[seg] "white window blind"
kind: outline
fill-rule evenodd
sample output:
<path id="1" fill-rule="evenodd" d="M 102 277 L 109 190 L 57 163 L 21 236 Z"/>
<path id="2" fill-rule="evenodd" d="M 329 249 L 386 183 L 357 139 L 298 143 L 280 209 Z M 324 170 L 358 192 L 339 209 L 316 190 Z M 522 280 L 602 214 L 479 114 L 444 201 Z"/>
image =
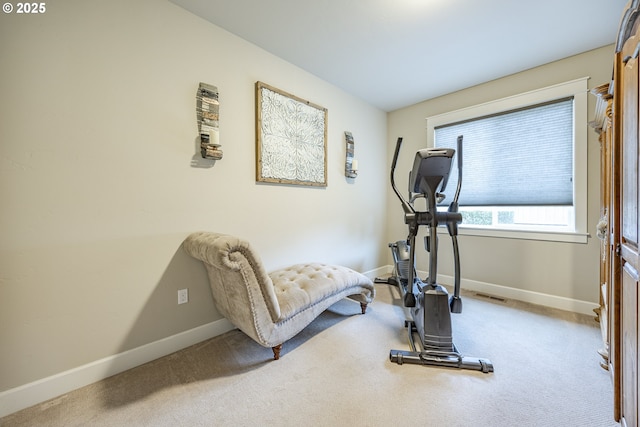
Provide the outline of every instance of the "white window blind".
<path id="1" fill-rule="evenodd" d="M 435 127 L 434 143 L 436 147 L 456 148 L 457 135 L 463 135 L 463 179 L 459 202 L 461 206 L 509 206 L 574 205 L 573 183 L 574 99 L 570 97 L 501 113 Z M 454 160 L 447 188 L 449 194 L 457 185 L 457 161 Z M 451 202 L 449 196 L 442 204 Z"/>

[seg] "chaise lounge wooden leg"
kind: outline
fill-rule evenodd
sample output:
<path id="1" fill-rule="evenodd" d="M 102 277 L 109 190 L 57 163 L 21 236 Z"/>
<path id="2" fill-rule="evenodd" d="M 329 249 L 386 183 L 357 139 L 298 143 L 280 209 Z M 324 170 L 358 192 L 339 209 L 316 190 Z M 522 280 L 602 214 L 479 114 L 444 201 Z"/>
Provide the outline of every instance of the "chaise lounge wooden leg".
<path id="1" fill-rule="evenodd" d="M 366 303 L 362 303 L 362 302 L 360 303 L 361 307 L 362 314 L 365 314 L 368 304 Z"/>
<path id="2" fill-rule="evenodd" d="M 279 344 L 279 345 L 272 347 L 273 352 L 274 356 L 274 360 L 279 360 L 280 354 L 280 352 L 282 348 L 282 344 Z"/>

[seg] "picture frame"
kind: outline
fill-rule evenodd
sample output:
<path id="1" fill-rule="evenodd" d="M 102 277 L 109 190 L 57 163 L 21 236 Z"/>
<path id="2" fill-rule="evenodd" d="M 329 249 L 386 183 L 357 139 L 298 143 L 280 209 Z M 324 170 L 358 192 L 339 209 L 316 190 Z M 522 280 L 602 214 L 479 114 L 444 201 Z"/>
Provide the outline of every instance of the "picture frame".
<path id="1" fill-rule="evenodd" d="M 256 180 L 260 182 L 327 187 L 327 125 L 328 113 L 327 109 L 259 81 L 256 86 Z"/>

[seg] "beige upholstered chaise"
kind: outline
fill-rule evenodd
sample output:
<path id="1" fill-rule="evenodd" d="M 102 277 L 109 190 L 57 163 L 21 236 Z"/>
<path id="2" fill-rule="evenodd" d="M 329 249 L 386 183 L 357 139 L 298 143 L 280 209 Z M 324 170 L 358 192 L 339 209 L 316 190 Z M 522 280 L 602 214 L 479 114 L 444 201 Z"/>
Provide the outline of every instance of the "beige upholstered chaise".
<path id="1" fill-rule="evenodd" d="M 372 281 L 364 275 L 346 267 L 316 263 L 300 264 L 267 273 L 263 266 L 260 258 L 248 242 L 233 236 L 209 232 L 197 232 L 188 236 L 182 245 L 188 254 L 203 262 L 207 270 L 215 306 L 231 323 L 261 345 L 273 348 L 274 358 L 278 360 L 283 343 L 297 334 L 325 310 L 338 301 L 346 297 L 360 302 L 362 314 L 376 295 Z"/>

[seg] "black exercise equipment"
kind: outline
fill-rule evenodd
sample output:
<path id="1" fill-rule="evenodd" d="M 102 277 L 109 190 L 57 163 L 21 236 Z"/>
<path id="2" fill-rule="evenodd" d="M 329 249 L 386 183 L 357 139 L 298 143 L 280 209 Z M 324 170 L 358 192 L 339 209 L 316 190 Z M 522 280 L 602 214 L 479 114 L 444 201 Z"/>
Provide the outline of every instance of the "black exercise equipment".
<path id="1" fill-rule="evenodd" d="M 394 271 L 389 279 L 376 279 L 376 283 L 388 283 L 400 289 L 404 306 L 410 310 L 412 320 L 406 320 L 405 324 L 409 337 L 410 351 L 390 350 L 390 360 L 399 364 L 408 363 L 476 370 L 486 373 L 493 372 L 493 364 L 487 359 L 461 356 L 453 343 L 451 321 L 451 313 L 459 313 L 463 310 L 460 295 L 460 263 L 457 236 L 462 217 L 458 210 L 458 201 L 462 179 L 462 135 L 457 140 L 458 182 L 454 197 L 447 211 L 438 211 L 436 206 L 446 198 L 444 194 L 456 150 L 448 148 L 421 149 L 416 154 L 409 181 L 409 202 L 402 196 L 395 185 L 395 170 L 403 138 L 398 138 L 391 167 L 391 186 L 402 204 L 405 222 L 408 226 L 409 232 L 407 239 L 390 244 L 394 262 Z M 437 282 L 437 265 L 438 245 L 437 226 L 445 224 L 452 241 L 454 256 L 454 292 L 451 298 L 445 288 Z M 428 226 L 425 238 L 425 248 L 429 254 L 429 272 L 425 282 L 417 276 L 415 265 L 415 239 L 420 226 Z M 417 211 L 414 206 L 415 200 L 421 197 L 426 199 L 426 211 Z M 418 350 L 414 337 L 417 333 L 420 339 Z"/>

